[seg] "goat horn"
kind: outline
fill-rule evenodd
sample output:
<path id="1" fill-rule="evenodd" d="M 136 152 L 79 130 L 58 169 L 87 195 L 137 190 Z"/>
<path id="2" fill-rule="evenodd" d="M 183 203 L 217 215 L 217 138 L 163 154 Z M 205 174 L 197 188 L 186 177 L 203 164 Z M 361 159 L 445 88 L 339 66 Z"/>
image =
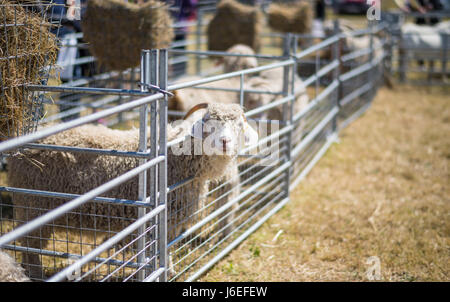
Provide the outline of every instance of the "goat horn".
<path id="1" fill-rule="evenodd" d="M 200 109 L 204 109 L 208 108 L 208 103 L 200 103 L 202 104 L 198 104 L 191 108 L 186 114 L 183 119 L 185 120 L 196 111 Z"/>

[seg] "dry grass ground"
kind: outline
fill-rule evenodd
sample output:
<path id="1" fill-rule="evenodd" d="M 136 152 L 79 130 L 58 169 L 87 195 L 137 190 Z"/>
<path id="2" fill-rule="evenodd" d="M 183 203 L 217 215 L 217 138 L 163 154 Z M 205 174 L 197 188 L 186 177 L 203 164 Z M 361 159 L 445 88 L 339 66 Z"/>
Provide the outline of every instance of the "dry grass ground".
<path id="1" fill-rule="evenodd" d="M 367 281 L 367 257 L 376 256 L 380 259 L 382 281 L 450 281 L 450 275 L 450 104 L 449 91 L 441 88 L 433 89 L 406 87 L 398 87 L 394 90 L 381 89 L 369 111 L 340 134 L 340 143 L 333 145 L 304 181 L 293 191 L 290 203 L 248 239 L 204 276 L 200 281 Z"/>

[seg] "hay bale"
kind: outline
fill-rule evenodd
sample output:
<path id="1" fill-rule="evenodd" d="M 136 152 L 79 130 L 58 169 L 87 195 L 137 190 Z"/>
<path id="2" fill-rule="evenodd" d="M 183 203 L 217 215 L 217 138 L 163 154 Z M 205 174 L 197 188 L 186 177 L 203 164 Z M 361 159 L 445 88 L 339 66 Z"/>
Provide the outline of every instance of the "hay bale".
<path id="1" fill-rule="evenodd" d="M 172 27 L 172 22 L 167 5 L 157 0 L 150 0 L 146 3 L 140 4 L 129 3 L 122 0 L 89 0 L 85 16 L 82 20 L 82 27 L 85 39 L 89 44 L 89 48 L 92 54 L 97 57 L 100 63 L 111 70 L 124 70 L 128 68 L 138 66 L 140 62 L 141 49 L 150 49 L 165 48 L 169 47 L 174 36 Z"/>
<path id="2" fill-rule="evenodd" d="M 296 1 L 298 2 L 287 4 L 282 4 L 274 3 L 269 6 L 267 14 L 268 16 L 268 23 L 271 28 L 276 31 L 287 33 L 297 33 L 301 34 L 310 33 L 312 29 L 313 15 L 312 7 L 309 2 L 303 1 Z"/>
<path id="3" fill-rule="evenodd" d="M 54 64 L 57 56 L 57 49 L 56 37 L 50 32 L 51 24 L 46 21 L 43 13 L 38 13 L 38 10 L 29 5 L 25 8 L 9 0 L 0 0 L 0 19 L 10 25 L 3 28 L 0 37 L 0 68 L 1 72 L 0 103 L 0 142 L 12 137 L 26 134 L 35 130 L 39 119 L 42 100 L 37 95 L 27 91 L 26 84 L 43 84 L 48 77 L 48 73 L 43 67 Z"/>
<path id="4" fill-rule="evenodd" d="M 260 35 L 262 31 L 263 19 L 262 13 L 258 8 L 242 4 L 232 0 L 222 0 L 217 6 L 216 14 L 211 21 L 208 26 L 207 32 L 208 36 L 208 50 L 224 51 L 237 44 L 243 44 L 249 46 L 256 51 L 258 51 L 261 43 L 260 39 L 261 39 Z"/>

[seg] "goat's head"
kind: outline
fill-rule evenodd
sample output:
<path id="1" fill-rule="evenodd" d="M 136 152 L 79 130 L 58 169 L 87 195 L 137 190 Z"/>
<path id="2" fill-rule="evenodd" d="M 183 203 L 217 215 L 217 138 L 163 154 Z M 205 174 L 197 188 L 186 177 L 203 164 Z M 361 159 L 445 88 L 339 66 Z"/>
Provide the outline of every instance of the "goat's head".
<path id="1" fill-rule="evenodd" d="M 237 104 L 202 103 L 195 106 L 185 115 L 184 120 L 190 120 L 192 126 L 189 133 L 193 137 L 202 141 L 203 151 L 204 155 L 213 155 L 236 156 L 241 149 L 254 144 L 258 141 L 258 134 L 249 124 L 241 107 Z"/>
<path id="2" fill-rule="evenodd" d="M 253 77 L 249 79 L 245 85 L 245 90 L 257 90 L 260 92 L 254 92 L 248 91 L 244 93 L 244 102 L 245 106 L 248 110 L 252 110 L 261 107 L 270 103 L 276 98 L 276 95 L 270 93 L 276 92 L 274 85 L 270 81 L 270 80 L 259 77 Z M 267 112 L 263 112 L 259 117 L 263 119 L 267 117 Z M 266 91 L 268 93 L 262 93 Z"/>
<path id="3" fill-rule="evenodd" d="M 258 66 L 258 60 L 254 57 L 232 56 L 227 56 L 223 58 L 223 64 L 224 72 L 228 73 L 231 72 L 246 69 L 254 68 Z M 246 55 L 254 55 L 255 53 L 252 48 L 246 45 L 242 44 L 237 44 L 227 50 L 228 53 Z"/>

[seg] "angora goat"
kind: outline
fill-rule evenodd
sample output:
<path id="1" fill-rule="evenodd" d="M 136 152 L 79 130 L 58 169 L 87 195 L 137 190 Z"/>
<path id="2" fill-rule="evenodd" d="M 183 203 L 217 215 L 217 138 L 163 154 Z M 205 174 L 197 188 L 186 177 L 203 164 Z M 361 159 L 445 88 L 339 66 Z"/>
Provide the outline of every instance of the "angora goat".
<path id="1" fill-rule="evenodd" d="M 196 213 L 204 202 L 204 197 L 208 190 L 209 183 L 225 179 L 229 181 L 227 189 L 231 191 L 237 180 L 231 178 L 237 175 L 236 157 L 241 146 L 255 143 L 259 136 L 249 125 L 244 117 L 242 108 L 236 104 L 212 104 L 198 104 L 186 114 L 183 123 L 173 123 L 168 126 L 168 141 L 186 136 L 186 140 L 173 147 L 168 149 L 167 164 L 168 187 L 193 176 L 193 181 L 188 185 L 168 194 L 168 241 L 172 240 L 193 222 Z M 135 158 L 106 156 L 86 153 L 50 151 L 33 149 L 13 157 L 9 158 L 9 184 L 14 187 L 80 194 L 87 192 L 113 179 L 138 166 L 139 160 Z M 80 228 L 93 230 L 118 232 L 136 219 L 139 208 L 115 204 L 106 204 L 98 202 L 87 202 L 74 211 L 55 219 L 52 225 L 46 225 L 23 238 L 21 242 L 23 246 L 46 249 L 54 225 L 70 227 L 79 232 Z M 138 150 L 139 130 L 113 130 L 100 125 L 85 125 L 52 136 L 39 141 L 45 144 L 104 149 L 125 150 Z M 13 193 L 16 219 L 24 222 L 29 221 L 44 213 L 65 203 L 62 199 L 26 195 Z M 138 178 L 136 177 L 112 189 L 102 196 L 138 201 Z M 30 272 L 33 277 L 42 277 L 39 255 L 24 252 L 23 263 L 32 264 Z M 196 147 L 199 141 L 203 146 L 203 152 L 198 154 Z M 228 200 L 224 198 L 216 206 L 220 206 Z M 222 224 L 227 224 L 231 214 Z M 148 183 L 147 192 L 151 192 Z M 189 139 L 196 136 L 197 140 Z"/>

